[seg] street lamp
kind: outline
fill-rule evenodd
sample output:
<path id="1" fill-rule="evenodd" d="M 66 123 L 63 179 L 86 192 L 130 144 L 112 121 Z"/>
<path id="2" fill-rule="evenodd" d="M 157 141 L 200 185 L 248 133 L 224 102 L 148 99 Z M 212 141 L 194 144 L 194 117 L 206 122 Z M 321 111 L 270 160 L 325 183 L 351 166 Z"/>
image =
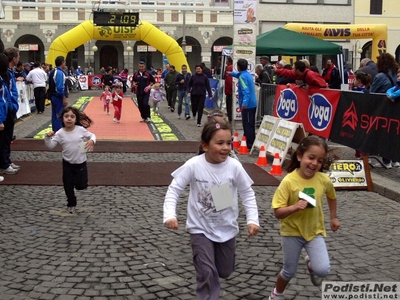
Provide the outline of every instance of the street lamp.
<path id="1" fill-rule="evenodd" d="M 133 50 L 131 46 L 129 44 L 126 49 L 126 50 L 128 53 L 128 68 L 130 68 L 130 54 L 132 51 Z"/>
<path id="2" fill-rule="evenodd" d="M 357 70 L 359 68 L 360 58 L 360 54 L 363 53 L 363 49 L 361 48 L 359 48 L 359 40 L 357 40 L 354 47 L 354 59 L 353 70 Z"/>
<path id="3" fill-rule="evenodd" d="M 185 35 L 186 29 L 186 10 L 183 10 L 183 23 L 182 36 L 183 34 L 181 45 L 183 51 L 185 56 L 187 55 L 186 48 L 186 33 Z M 186 3 L 182 3 L 185 5 L 186 5 Z"/>
<path id="4" fill-rule="evenodd" d="M 95 53 L 98 49 L 98 48 L 95 44 L 92 48 L 94 59 L 94 63 L 93 70 L 94 74 L 96 70 L 96 64 Z"/>

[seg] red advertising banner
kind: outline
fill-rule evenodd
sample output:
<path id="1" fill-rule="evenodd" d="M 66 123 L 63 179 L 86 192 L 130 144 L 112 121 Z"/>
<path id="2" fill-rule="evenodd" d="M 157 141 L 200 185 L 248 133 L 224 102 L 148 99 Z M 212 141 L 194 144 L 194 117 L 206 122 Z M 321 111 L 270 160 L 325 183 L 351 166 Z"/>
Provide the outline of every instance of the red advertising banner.
<path id="1" fill-rule="evenodd" d="M 277 85 L 274 106 L 274 116 L 293 122 L 302 123 L 304 127 L 305 131 L 325 138 L 329 138 L 333 121 L 341 93 L 341 90 L 317 89 L 312 89 L 306 90 L 293 84 L 289 87 L 285 85 Z"/>
<path id="2" fill-rule="evenodd" d="M 88 78 L 88 83 L 89 87 L 101 87 L 102 85 L 102 75 L 89 75 Z"/>

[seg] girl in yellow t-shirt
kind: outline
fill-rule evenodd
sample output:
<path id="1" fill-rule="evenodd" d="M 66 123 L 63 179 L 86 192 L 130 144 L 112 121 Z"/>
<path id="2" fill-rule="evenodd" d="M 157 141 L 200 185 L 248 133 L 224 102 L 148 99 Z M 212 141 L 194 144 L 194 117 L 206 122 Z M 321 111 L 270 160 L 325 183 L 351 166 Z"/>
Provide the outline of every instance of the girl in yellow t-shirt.
<path id="1" fill-rule="evenodd" d="M 292 157 L 287 170 L 288 174 L 284 178 L 273 196 L 272 205 L 275 215 L 280 221 L 284 262 L 282 271 L 278 275 L 275 287 L 270 296 L 269 300 L 284 300 L 283 293 L 289 281 L 296 273 L 302 249 L 305 248 L 307 255 L 305 259 L 312 283 L 318 287 L 321 283 L 323 278 L 330 273 L 330 263 L 325 241 L 326 232 L 324 226 L 323 199 L 326 194 L 330 213 L 330 226 L 333 231 L 337 231 L 340 225 L 336 215 L 336 193 L 332 182 L 328 176 L 321 171 L 328 168 L 333 157 L 328 154 L 328 147 L 325 141 L 316 136 L 308 136 L 302 140 Z M 306 200 L 300 198 L 308 198 L 307 195 L 314 199 L 315 207 Z M 301 192 L 307 196 L 298 194 Z"/>

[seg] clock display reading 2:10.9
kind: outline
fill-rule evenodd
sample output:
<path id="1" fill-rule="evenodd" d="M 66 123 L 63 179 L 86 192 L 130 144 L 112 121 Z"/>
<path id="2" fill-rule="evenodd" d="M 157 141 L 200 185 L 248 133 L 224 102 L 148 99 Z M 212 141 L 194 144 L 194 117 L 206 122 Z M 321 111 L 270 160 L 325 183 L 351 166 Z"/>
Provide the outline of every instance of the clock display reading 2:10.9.
<path id="1" fill-rule="evenodd" d="M 139 21 L 139 13 L 123 13 L 101 12 L 93 12 L 93 23 L 97 26 L 137 26 Z"/>

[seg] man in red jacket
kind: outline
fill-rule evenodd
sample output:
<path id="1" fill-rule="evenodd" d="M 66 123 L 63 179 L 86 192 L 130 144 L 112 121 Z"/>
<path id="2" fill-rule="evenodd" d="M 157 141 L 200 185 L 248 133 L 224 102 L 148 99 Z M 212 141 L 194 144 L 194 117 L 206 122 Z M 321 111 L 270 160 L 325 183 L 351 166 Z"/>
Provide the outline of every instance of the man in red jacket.
<path id="1" fill-rule="evenodd" d="M 232 57 L 227 57 L 226 59 L 225 80 L 224 91 L 226 98 L 225 97 L 227 114 L 229 122 L 232 123 L 232 83 L 232 77 L 230 74 L 233 70 L 233 62 Z"/>
<path id="2" fill-rule="evenodd" d="M 298 81 L 302 81 L 302 84 L 299 84 L 305 88 L 313 87 L 314 88 L 328 88 L 327 84 L 323 77 L 318 73 L 313 71 L 306 67 L 305 63 L 302 61 L 296 61 L 294 66 L 294 70 L 285 69 L 283 68 L 279 68 L 275 65 L 273 66 L 274 70 L 279 76 L 297 80 Z"/>

